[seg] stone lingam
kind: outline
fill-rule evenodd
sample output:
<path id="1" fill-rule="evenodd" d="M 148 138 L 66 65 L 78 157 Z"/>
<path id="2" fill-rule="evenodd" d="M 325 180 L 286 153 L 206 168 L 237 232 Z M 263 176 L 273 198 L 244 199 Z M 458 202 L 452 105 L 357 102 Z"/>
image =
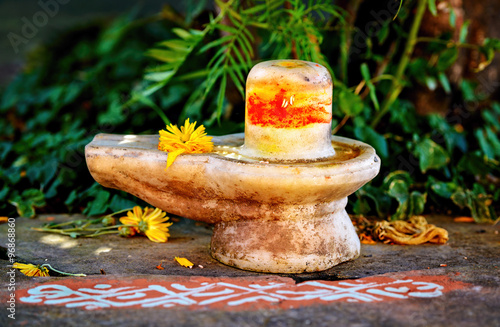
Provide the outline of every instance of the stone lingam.
<path id="1" fill-rule="evenodd" d="M 215 225 L 211 243 L 211 255 L 224 264 L 246 270 L 275 273 L 295 273 L 321 271 L 360 256 L 360 242 L 346 210 L 347 197 L 377 175 L 380 168 L 380 160 L 371 146 L 358 141 L 331 135 L 332 101 L 332 79 L 326 68 L 316 63 L 296 60 L 274 60 L 260 63 L 253 67 L 247 79 L 245 133 L 214 137 L 214 151 L 209 153 L 180 155 L 166 171 L 167 153 L 158 150 L 158 135 L 121 135 L 99 134 L 85 148 L 87 165 L 94 179 L 104 186 L 126 191 L 169 213 Z"/>

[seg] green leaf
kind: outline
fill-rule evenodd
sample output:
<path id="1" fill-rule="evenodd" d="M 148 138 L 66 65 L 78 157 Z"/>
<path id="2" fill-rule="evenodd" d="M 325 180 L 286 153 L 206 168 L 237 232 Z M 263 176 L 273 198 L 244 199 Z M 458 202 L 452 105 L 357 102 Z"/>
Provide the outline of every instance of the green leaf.
<path id="1" fill-rule="evenodd" d="M 497 217 L 492 206 L 493 197 L 483 192 L 485 190 L 479 190 L 478 188 L 479 184 L 474 184 L 474 190 L 472 191 L 467 189 L 459 188 L 452 194 L 451 198 L 454 203 L 461 208 L 467 208 L 470 210 L 471 214 L 475 221 L 480 223 L 487 222 L 491 222 L 497 219 Z"/>
<path id="2" fill-rule="evenodd" d="M 385 177 L 382 185 L 385 190 L 389 190 L 389 185 L 395 180 L 403 180 L 407 185 L 411 185 L 413 182 L 413 180 L 410 175 L 407 171 L 399 170 L 397 170 L 390 173 Z"/>
<path id="3" fill-rule="evenodd" d="M 13 146 L 13 143 L 11 142 L 0 142 L 0 160 L 4 160 L 11 150 Z"/>
<path id="4" fill-rule="evenodd" d="M 237 28 L 228 25 L 220 24 L 216 24 L 216 28 L 220 30 L 234 35 L 239 34 L 239 32 Z"/>
<path id="5" fill-rule="evenodd" d="M 484 176 L 488 174 L 492 169 L 488 164 L 485 159 L 484 155 L 480 151 L 471 152 L 467 153 L 462 157 L 457 165 L 458 171 L 464 173 L 473 175 Z"/>
<path id="6" fill-rule="evenodd" d="M 376 94 L 376 89 L 372 82 L 371 83 L 371 78 L 368 66 L 365 62 L 361 66 L 361 73 L 366 83 L 366 84 L 370 91 L 370 99 L 371 99 L 374 106 L 377 111 L 380 109 L 379 103 Z"/>
<path id="7" fill-rule="evenodd" d="M 1 202 L 5 202 L 7 196 L 10 190 L 9 187 L 5 186 L 0 190 L 0 200 Z"/>
<path id="8" fill-rule="evenodd" d="M 193 35 L 189 32 L 183 29 L 179 28 L 173 28 L 172 31 L 174 33 L 179 37 L 182 39 L 187 40 L 188 40 L 192 39 Z"/>
<path id="9" fill-rule="evenodd" d="M 415 157 L 419 158 L 420 168 L 422 173 L 426 173 L 430 169 L 438 169 L 443 167 L 448 164 L 449 160 L 449 156 L 445 149 L 430 139 L 426 138 L 417 144 L 415 148 Z"/>
<path id="10" fill-rule="evenodd" d="M 452 47 L 446 49 L 442 51 L 437 62 L 436 67 L 439 71 L 444 71 L 450 67 L 456 60 L 458 57 L 458 48 L 456 47 Z"/>
<path id="11" fill-rule="evenodd" d="M 375 205 L 375 207 L 378 217 L 383 218 L 387 217 L 391 204 L 391 198 L 380 188 L 373 187 L 371 184 L 367 184 L 357 191 L 356 195 L 360 201 L 357 210 L 358 210 L 357 214 L 364 214 L 366 215 L 370 213 L 371 207 L 368 202 L 366 198 L 371 199 Z"/>
<path id="12" fill-rule="evenodd" d="M 494 152 L 496 157 L 500 157 L 500 140 L 498 139 L 498 135 L 488 126 L 489 127 L 485 127 L 487 138 Z"/>
<path id="13" fill-rule="evenodd" d="M 474 133 L 484 154 L 489 158 L 492 159 L 495 157 L 495 150 L 491 144 L 490 144 L 485 136 L 485 132 L 484 129 L 477 129 Z"/>
<path id="14" fill-rule="evenodd" d="M 114 212 L 130 208 L 132 208 L 137 205 L 136 202 L 127 199 L 117 194 L 114 194 L 109 204 L 109 209 Z"/>
<path id="15" fill-rule="evenodd" d="M 498 39 L 486 38 L 483 44 L 483 46 L 481 46 L 480 51 L 485 55 L 486 59 L 486 60 L 482 62 L 477 66 L 479 67 L 473 71 L 478 72 L 484 70 L 492 61 L 495 55 L 496 51 L 500 50 L 500 40 Z"/>
<path id="16" fill-rule="evenodd" d="M 428 8 L 431 13 L 433 16 L 437 16 L 436 0 L 428 0 Z"/>
<path id="17" fill-rule="evenodd" d="M 432 191 L 441 197 L 448 199 L 450 199 L 452 195 L 456 190 L 459 187 L 453 182 L 434 182 L 431 186 Z"/>
<path id="18" fill-rule="evenodd" d="M 78 200 L 78 193 L 77 191 L 73 189 L 68 196 L 64 203 L 69 207 L 71 207 L 73 203 L 77 200 Z"/>
<path id="19" fill-rule="evenodd" d="M 483 110 L 481 113 L 486 123 L 489 124 L 493 125 L 495 129 L 500 131 L 500 117 L 496 117 L 493 112 L 492 110 Z"/>
<path id="20" fill-rule="evenodd" d="M 459 41 L 460 43 L 464 43 L 467 41 L 468 29 L 468 28 L 470 24 L 470 20 L 466 20 L 461 27 L 459 35 Z"/>
<path id="21" fill-rule="evenodd" d="M 379 38 L 379 45 L 383 44 L 387 38 L 389 34 L 389 25 L 388 23 L 384 23 L 382 27 L 377 34 L 378 40 Z"/>
<path id="22" fill-rule="evenodd" d="M 207 44 L 200 49 L 198 53 L 203 53 L 212 48 L 221 46 L 223 44 L 233 39 L 233 35 L 226 35 L 211 42 Z"/>
<path id="23" fill-rule="evenodd" d="M 172 70 L 168 71 L 158 72 L 147 73 L 144 75 L 144 79 L 147 80 L 157 82 L 168 82 L 175 75 L 176 71 Z"/>
<path id="24" fill-rule="evenodd" d="M 391 220 L 397 220 L 406 218 L 408 213 L 409 205 L 409 185 L 403 180 L 393 180 L 389 186 L 388 195 L 396 199 L 399 204 L 397 209 L 395 213 L 391 216 Z"/>
<path id="25" fill-rule="evenodd" d="M 145 55 L 152 57 L 158 60 L 166 62 L 171 63 L 181 60 L 183 60 L 185 56 L 185 53 L 180 53 L 175 51 L 158 49 L 150 49 L 145 52 Z"/>
<path id="26" fill-rule="evenodd" d="M 97 215 L 105 213 L 109 206 L 109 199 L 110 195 L 109 191 L 99 190 L 95 196 L 94 200 L 90 201 L 87 207 L 83 212 L 86 215 L 90 216 Z"/>
<path id="27" fill-rule="evenodd" d="M 263 3 L 261 4 L 257 4 L 247 9 L 244 9 L 242 12 L 243 14 L 248 15 L 252 15 L 262 11 L 265 11 L 267 8 L 268 4 L 267 3 Z"/>
<path id="28" fill-rule="evenodd" d="M 410 206 L 408 216 L 411 217 L 416 215 L 420 215 L 423 213 L 425 206 L 427 198 L 427 194 L 423 192 L 423 194 L 417 191 L 413 191 L 410 195 Z"/>
<path id="29" fill-rule="evenodd" d="M 346 115 L 351 116 L 355 116 L 361 113 L 364 107 L 362 99 L 357 95 L 350 91 L 344 87 L 340 87 L 335 91 L 337 91 L 336 95 L 338 100 L 337 102 L 340 110 Z"/>
<path id="30" fill-rule="evenodd" d="M 225 95 L 227 79 L 227 75 L 225 74 L 223 74 L 220 86 L 219 92 L 217 98 L 217 115 L 219 119 L 223 113 L 223 107 Z"/>
<path id="31" fill-rule="evenodd" d="M 44 195 L 41 190 L 35 189 L 28 189 L 23 191 L 21 195 L 18 195 L 10 199 L 9 202 L 16 207 L 19 216 L 33 218 L 35 215 L 35 208 L 39 208 L 45 206 L 45 199 Z"/>
<path id="32" fill-rule="evenodd" d="M 367 143 L 374 147 L 378 155 L 382 158 L 388 158 L 388 148 L 387 141 L 383 135 L 377 133 L 374 129 L 367 125 L 363 126 L 356 126 L 354 130 L 355 136 L 362 141 Z"/>
<path id="33" fill-rule="evenodd" d="M 364 64 L 361 64 L 360 68 L 362 76 L 366 82 L 369 82 L 371 78 L 368 66 L 366 63 L 362 63 Z"/>
<path id="34" fill-rule="evenodd" d="M 449 22 L 451 27 L 455 28 L 456 26 L 456 14 L 454 9 L 452 8 L 450 8 L 449 11 Z"/>
<path id="35" fill-rule="evenodd" d="M 450 94 L 451 92 L 451 87 L 448 79 L 445 73 L 441 72 L 438 75 L 439 80 L 441 85 L 447 94 Z"/>
<path id="36" fill-rule="evenodd" d="M 452 194 L 451 198 L 454 203 L 461 208 L 467 207 L 469 202 L 468 196 L 466 192 L 461 188 L 457 190 Z"/>
<path id="37" fill-rule="evenodd" d="M 190 43 L 184 40 L 178 39 L 173 39 L 164 41 L 158 43 L 158 46 L 162 46 L 165 47 L 182 52 L 189 52 Z"/>
<path id="38" fill-rule="evenodd" d="M 429 11 L 433 16 L 437 16 L 437 13 L 436 0 L 427 0 L 427 6 Z"/>
<path id="39" fill-rule="evenodd" d="M 469 80 L 463 79 L 460 85 L 460 89 L 461 89 L 464 100 L 471 102 L 478 100 L 477 97 L 475 90 L 475 83 Z"/>

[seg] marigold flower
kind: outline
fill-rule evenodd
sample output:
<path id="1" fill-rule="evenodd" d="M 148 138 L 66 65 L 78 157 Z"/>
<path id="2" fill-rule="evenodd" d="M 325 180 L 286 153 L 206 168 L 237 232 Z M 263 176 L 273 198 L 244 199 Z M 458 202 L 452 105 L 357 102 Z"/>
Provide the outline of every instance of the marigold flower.
<path id="1" fill-rule="evenodd" d="M 33 277 L 34 276 L 39 276 L 44 277 L 49 276 L 49 270 L 45 267 L 37 265 L 30 264 L 26 264 L 18 263 L 17 262 L 12 265 L 13 268 L 21 270 L 20 271 L 20 272 L 27 276 Z"/>
<path id="2" fill-rule="evenodd" d="M 190 123 L 188 118 L 180 129 L 175 125 L 166 126 L 166 130 L 159 130 L 160 135 L 159 140 L 158 149 L 162 151 L 168 152 L 167 163 L 167 168 L 170 167 L 178 155 L 185 153 L 204 153 L 213 151 L 213 146 L 212 137 L 206 136 L 205 127 L 202 125 L 195 129 L 196 122 Z"/>
<path id="3" fill-rule="evenodd" d="M 153 209 L 145 207 L 144 212 L 140 206 L 135 206 L 132 211 L 127 211 L 127 216 L 120 218 L 120 222 L 125 225 L 131 225 L 139 232 L 147 236 L 152 242 L 166 242 L 169 236 L 170 236 L 168 227 L 172 225 L 172 223 L 165 223 L 170 217 L 166 217 L 166 213 L 157 208 Z"/>

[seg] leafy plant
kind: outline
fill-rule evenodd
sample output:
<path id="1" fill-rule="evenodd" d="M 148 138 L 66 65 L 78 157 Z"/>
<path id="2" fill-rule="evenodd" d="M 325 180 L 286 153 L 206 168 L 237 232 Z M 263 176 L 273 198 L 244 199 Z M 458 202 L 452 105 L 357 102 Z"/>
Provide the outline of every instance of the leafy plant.
<path id="1" fill-rule="evenodd" d="M 148 132 L 142 126 L 150 126 L 149 133 L 156 132 L 157 115 L 148 108 L 138 104 L 125 109 L 122 104 L 132 85 L 141 81 L 140 72 L 148 65 L 143 53 L 154 40 L 169 35 L 169 26 L 158 23 L 158 16 L 136 21 L 132 13 L 117 19 L 110 24 L 96 22 L 85 27 L 69 31 L 31 53 L 24 71 L 13 80 L 2 92 L 0 103 L 0 113 L 5 119 L 0 120 L 0 209 L 5 216 L 34 216 L 36 212 L 82 212 L 92 215 L 133 206 L 137 199 L 122 192 L 105 190 L 93 181 L 85 165 L 84 147 L 96 134 L 101 132 L 128 133 Z M 176 104 L 178 100 L 172 100 L 172 105 Z"/>
<path id="2" fill-rule="evenodd" d="M 487 37 L 482 45 L 467 44 L 470 21 L 465 21 L 460 28 L 455 12 L 450 8 L 450 27 L 457 29 L 458 39 L 446 32 L 436 37 L 421 36 L 419 32 L 426 11 L 436 16 L 438 9 L 435 0 L 401 1 L 395 11 L 383 19 L 361 17 L 377 4 L 356 0 L 350 1 L 342 8 L 326 0 L 295 1 L 277 0 L 226 1 L 215 0 L 216 10 L 204 9 L 205 0 L 189 7 L 184 17 L 168 8 L 155 16 L 137 19 L 131 14 L 117 19 L 110 25 L 95 24 L 85 29 L 72 31 L 44 51 L 34 51 L 25 71 L 3 91 L 0 112 L 8 119 L 0 121 L 0 157 L 2 161 L 0 179 L 0 208 L 10 214 L 22 203 L 31 208 L 28 191 L 43 195 L 46 211 L 82 211 L 89 216 L 133 206 L 136 199 L 120 192 L 106 190 L 91 181 L 84 164 L 83 147 L 98 132 L 129 133 L 155 133 L 169 122 L 181 122 L 188 118 L 202 122 L 210 134 L 225 134 L 243 131 L 245 78 L 250 68 L 260 60 L 292 58 L 318 62 L 330 69 L 334 82 L 333 133 L 362 140 L 374 146 L 383 162 L 380 176 L 358 191 L 350 208 L 354 213 L 399 219 L 428 212 L 443 212 L 449 214 L 470 214 L 479 222 L 495 220 L 499 209 L 500 149 L 500 105 L 480 91 L 474 81 L 463 78 L 457 81 L 449 78 L 449 71 L 466 48 L 478 51 L 484 57 L 475 70 L 486 69 L 500 48 L 500 40 Z M 417 90 L 428 90 L 452 101 L 446 114 L 418 115 L 411 98 Z M 368 22 L 374 28 L 368 33 Z"/>

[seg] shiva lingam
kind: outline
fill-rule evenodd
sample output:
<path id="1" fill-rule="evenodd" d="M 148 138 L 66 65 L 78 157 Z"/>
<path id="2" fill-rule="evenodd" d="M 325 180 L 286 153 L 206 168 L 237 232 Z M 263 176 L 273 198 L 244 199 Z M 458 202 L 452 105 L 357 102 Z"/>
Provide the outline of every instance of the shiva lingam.
<path id="1" fill-rule="evenodd" d="M 360 241 L 346 211 L 347 197 L 377 175 L 380 168 L 380 160 L 372 147 L 359 141 L 331 135 L 332 103 L 332 79 L 327 69 L 317 63 L 295 60 L 275 60 L 260 63 L 253 67 L 247 78 L 245 133 L 213 137 L 214 151 L 209 153 L 180 155 L 169 168 L 165 170 L 167 154 L 158 150 L 158 135 L 122 135 L 98 134 L 85 149 L 87 165 L 94 179 L 103 186 L 126 191 L 165 211 L 184 217 L 215 225 L 211 243 L 211 253 L 214 258 L 227 265 L 246 270 L 275 273 L 299 273 L 325 270 L 345 261 L 357 258 L 360 252 Z"/>

